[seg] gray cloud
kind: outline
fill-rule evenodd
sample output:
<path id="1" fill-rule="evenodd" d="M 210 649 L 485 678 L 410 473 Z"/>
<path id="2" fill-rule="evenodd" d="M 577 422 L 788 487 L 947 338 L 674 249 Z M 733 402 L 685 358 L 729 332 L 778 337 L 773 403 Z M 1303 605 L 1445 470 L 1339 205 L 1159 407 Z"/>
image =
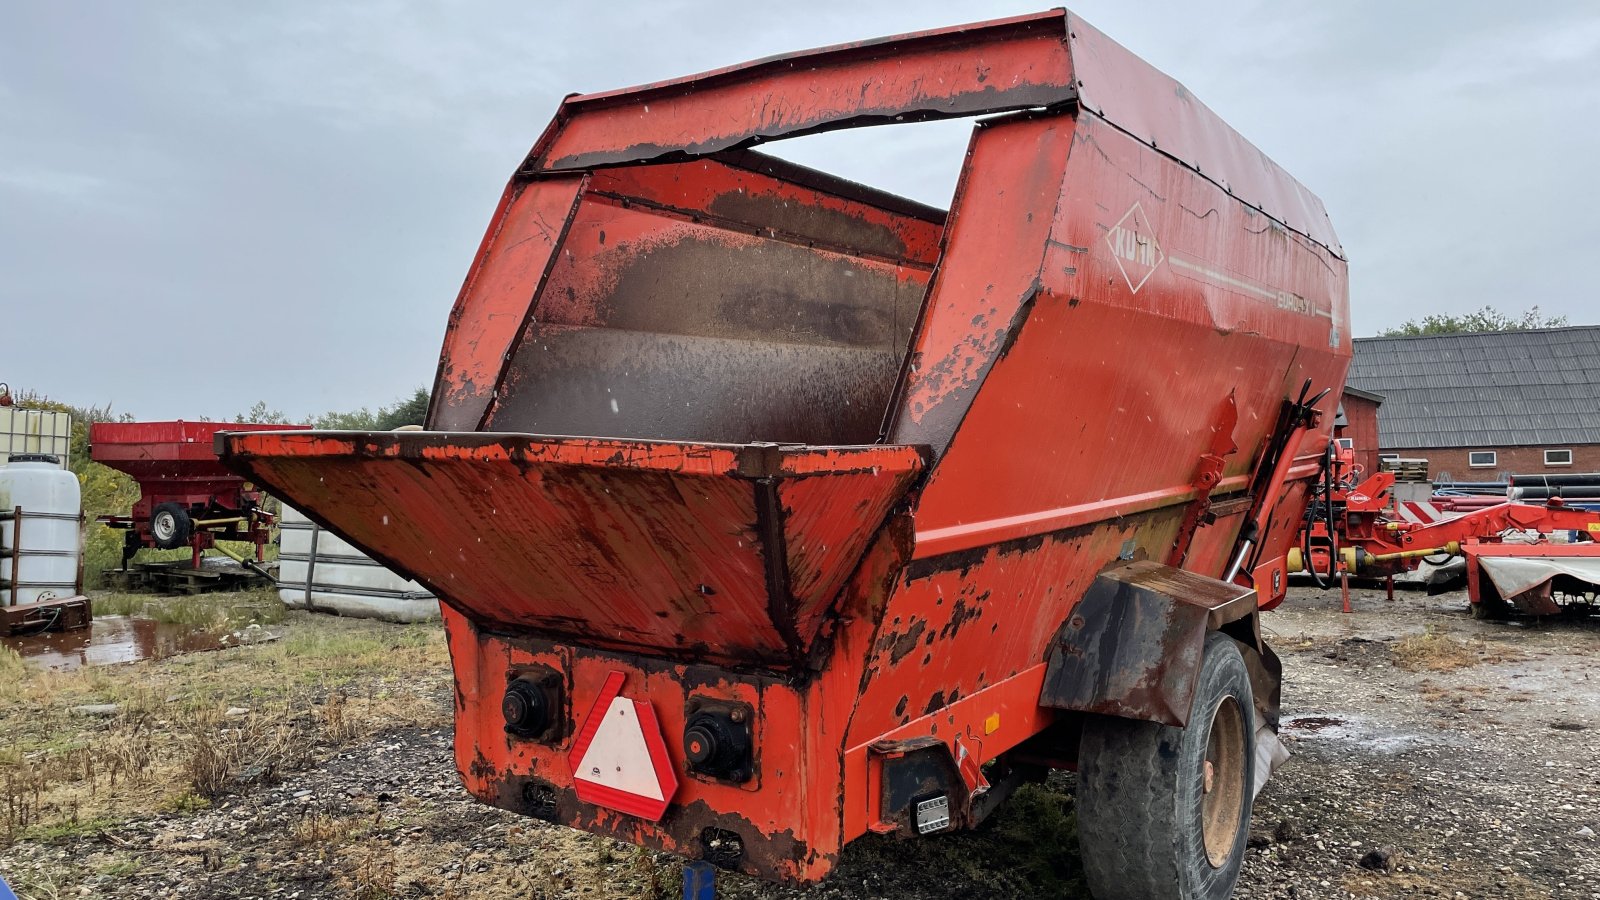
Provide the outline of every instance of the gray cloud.
<path id="1" fill-rule="evenodd" d="M 445 317 L 503 185 L 564 94 L 638 84 L 789 50 L 1032 10 L 1020 4 L 934 2 L 897 6 L 834 2 L 803 6 L 671 0 L 588 9 L 532 3 L 442 4 L 373 0 L 296 5 L 15 3 L 0 11 L 0 291 L 6 347 L 0 378 L 79 403 L 111 403 L 143 417 L 227 416 L 262 398 L 294 415 L 386 402 L 431 378 Z M 1323 198 L 1351 258 L 1356 333 L 1368 333 L 1429 312 L 1532 305 L 1593 323 L 1587 262 L 1600 231 L 1589 199 L 1600 195 L 1600 12 L 1590 4 L 1495 6 L 1485 3 L 1200 4 L 1095 2 L 1076 7 L 1090 22 L 1179 79 Z M 948 201 L 969 127 L 962 122 L 824 135 L 768 148 L 799 161 L 941 205 Z"/>

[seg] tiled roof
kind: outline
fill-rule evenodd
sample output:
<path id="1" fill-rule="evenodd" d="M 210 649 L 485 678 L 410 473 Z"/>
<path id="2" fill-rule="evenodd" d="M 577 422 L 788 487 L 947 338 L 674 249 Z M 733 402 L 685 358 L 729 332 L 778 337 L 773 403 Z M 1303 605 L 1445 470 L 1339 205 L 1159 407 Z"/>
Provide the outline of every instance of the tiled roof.
<path id="1" fill-rule="evenodd" d="M 1385 397 L 1378 411 L 1381 446 L 1396 449 L 1462 447 L 1543 446 L 1570 444 L 1600 444 L 1600 325 L 1520 331 L 1355 339 L 1349 385 Z"/>

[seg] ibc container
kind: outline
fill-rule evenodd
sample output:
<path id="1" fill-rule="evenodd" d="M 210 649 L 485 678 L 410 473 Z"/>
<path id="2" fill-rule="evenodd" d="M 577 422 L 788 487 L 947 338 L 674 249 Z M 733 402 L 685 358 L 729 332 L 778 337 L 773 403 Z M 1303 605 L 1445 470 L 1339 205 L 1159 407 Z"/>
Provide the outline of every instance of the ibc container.
<path id="1" fill-rule="evenodd" d="M 398 622 L 414 622 L 439 619 L 438 603 L 433 594 L 420 585 L 395 574 L 333 533 L 315 523 L 285 504 L 280 519 L 279 594 L 286 606 Z"/>
<path id="2" fill-rule="evenodd" d="M 58 468 L 66 468 L 69 461 L 71 433 L 71 414 L 52 410 L 29 409 L 0 406 L 0 466 L 5 465 L 10 457 L 21 454 L 42 454 L 56 457 Z"/>

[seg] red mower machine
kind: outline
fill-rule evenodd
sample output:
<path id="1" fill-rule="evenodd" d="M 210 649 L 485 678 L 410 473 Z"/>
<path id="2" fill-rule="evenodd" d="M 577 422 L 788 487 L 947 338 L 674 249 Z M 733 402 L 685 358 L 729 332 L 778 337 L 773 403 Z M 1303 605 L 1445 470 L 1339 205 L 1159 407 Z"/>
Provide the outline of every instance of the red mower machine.
<path id="1" fill-rule="evenodd" d="M 213 448 L 215 435 L 220 432 L 291 430 L 305 426 L 176 421 L 160 422 L 103 422 L 90 425 L 91 459 L 134 477 L 141 494 L 128 516 L 100 516 L 98 522 L 125 531 L 122 569 L 141 548 L 192 548 L 192 567 L 198 570 L 203 551 L 215 547 L 217 539 L 255 544 L 255 563 L 262 562 L 264 546 L 269 542 L 273 516 L 261 509 L 261 493 L 218 461 Z"/>
<path id="2" fill-rule="evenodd" d="M 1475 617 L 1501 617 L 1515 607 L 1536 616 L 1559 612 L 1556 594 L 1589 602 L 1600 579 L 1600 513 L 1568 506 L 1556 496 L 1541 504 L 1506 501 L 1457 513 L 1442 513 L 1430 503 L 1399 502 L 1391 494 L 1396 475 L 1384 471 L 1362 479 L 1349 439 L 1330 441 L 1306 514 L 1300 547 L 1287 555 L 1290 572 L 1307 572 L 1323 588 L 1352 576 L 1388 579 L 1392 599 L 1393 576 L 1415 569 L 1423 561 L 1439 564 L 1464 556 L 1471 609 Z M 1571 542 L 1557 540 L 1571 534 Z"/>

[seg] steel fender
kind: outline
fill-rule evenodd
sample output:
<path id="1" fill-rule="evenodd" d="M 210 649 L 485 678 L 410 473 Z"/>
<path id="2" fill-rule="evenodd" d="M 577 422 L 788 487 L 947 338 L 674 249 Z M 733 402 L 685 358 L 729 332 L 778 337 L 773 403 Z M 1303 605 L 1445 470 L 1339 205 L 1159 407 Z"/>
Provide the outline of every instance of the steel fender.
<path id="1" fill-rule="evenodd" d="M 1206 633 L 1243 619 L 1256 611 L 1255 590 L 1150 561 L 1135 561 L 1100 573 L 1060 628 L 1050 648 L 1040 702 L 1044 707 L 1155 722 L 1180 727 L 1186 724 L 1200 666 Z"/>

